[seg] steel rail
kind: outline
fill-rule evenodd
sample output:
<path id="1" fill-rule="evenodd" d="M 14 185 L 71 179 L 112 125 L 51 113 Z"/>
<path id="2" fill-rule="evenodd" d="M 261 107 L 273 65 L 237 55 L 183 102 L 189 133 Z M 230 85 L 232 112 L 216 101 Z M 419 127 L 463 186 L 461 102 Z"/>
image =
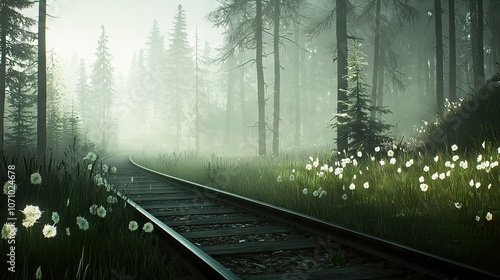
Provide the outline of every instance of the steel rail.
<path id="1" fill-rule="evenodd" d="M 159 235 L 162 241 L 162 245 L 167 247 L 179 257 L 183 259 L 184 263 L 190 267 L 191 272 L 195 275 L 196 279 L 205 279 L 210 280 L 215 279 L 236 280 L 240 278 L 189 241 L 143 208 L 120 192 L 121 191 L 116 190 L 116 194 L 126 201 L 142 218 L 154 224 L 155 228 L 155 232 Z M 100 161 L 101 164 L 108 158 L 119 153 L 117 152 L 104 157 Z M 132 158 L 132 154 L 129 158 L 129 162 L 133 164 Z"/>
<path id="2" fill-rule="evenodd" d="M 500 279 L 500 275 L 465 264 L 406 246 L 399 243 L 376 237 L 346 228 L 342 226 L 287 209 L 206 186 L 155 171 L 139 164 L 132 159 L 135 153 L 129 156 L 130 162 L 135 166 L 148 172 L 155 177 L 160 178 L 181 186 L 196 190 L 209 198 L 215 198 L 222 201 L 282 222 L 323 237 L 329 236 L 335 241 L 345 245 L 384 259 L 410 269 L 438 279 Z M 210 258 L 196 247 L 194 249 L 191 243 L 169 228 L 164 226 L 174 236 L 195 253 Z M 143 215 L 150 217 L 158 223 L 164 224 L 142 209 Z"/>

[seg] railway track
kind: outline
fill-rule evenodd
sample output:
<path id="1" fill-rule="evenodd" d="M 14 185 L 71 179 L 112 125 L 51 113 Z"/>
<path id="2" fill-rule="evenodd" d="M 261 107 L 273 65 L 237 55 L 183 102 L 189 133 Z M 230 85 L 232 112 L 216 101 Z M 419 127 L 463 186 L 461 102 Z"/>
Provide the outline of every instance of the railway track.
<path id="1" fill-rule="evenodd" d="M 162 174 L 138 165 L 129 154 L 123 152 L 105 158 L 102 162 L 118 168 L 118 173 L 108 175 L 108 179 L 120 196 L 127 199 L 129 205 L 135 208 L 142 218 L 153 223 L 162 243 L 169 251 L 176 252 L 180 261 L 190 271 L 192 279 L 264 279 L 268 280 L 281 279 L 468 279 L 500 279 L 500 276 L 456 262 L 377 238 L 295 212 Z"/>

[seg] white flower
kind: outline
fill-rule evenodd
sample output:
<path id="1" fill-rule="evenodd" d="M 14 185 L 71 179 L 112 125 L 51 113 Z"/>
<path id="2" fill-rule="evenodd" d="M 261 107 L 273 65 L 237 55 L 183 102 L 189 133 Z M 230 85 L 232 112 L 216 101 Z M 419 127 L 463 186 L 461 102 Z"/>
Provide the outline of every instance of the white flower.
<path id="1" fill-rule="evenodd" d="M 477 215 L 476 214 L 475 219 L 478 223 L 480 221 L 480 217 Z"/>
<path id="2" fill-rule="evenodd" d="M 276 180 L 277 180 L 278 183 L 281 183 L 282 181 L 282 176 L 280 175 L 278 175 Z"/>
<path id="3" fill-rule="evenodd" d="M 481 185 L 481 183 L 480 182 L 476 182 L 475 187 L 477 190 Z"/>
<path id="4" fill-rule="evenodd" d="M 482 145 L 483 150 L 485 147 L 485 141 L 483 141 L 481 147 Z"/>
<path id="5" fill-rule="evenodd" d="M 42 183 L 42 179 L 41 175 L 37 172 L 32 174 L 31 173 L 30 180 L 31 184 L 36 185 L 40 185 Z"/>
<path id="6" fill-rule="evenodd" d="M 117 169 L 114 165 L 112 168 L 111 166 L 110 172 L 113 174 L 117 172 Z"/>
<path id="7" fill-rule="evenodd" d="M 457 209 L 461 209 L 462 205 L 462 204 L 458 202 L 454 202 L 456 203 L 454 204 Z"/>
<path id="8" fill-rule="evenodd" d="M 12 181 L 8 181 L 4 184 L 3 188 L 3 192 L 5 195 L 9 195 L 9 194 L 9 190 L 11 192 L 10 194 L 13 195 L 14 195 L 17 190 L 17 186 L 16 184 L 11 182 Z"/>
<path id="9" fill-rule="evenodd" d="M 450 161 L 446 161 L 444 165 L 446 166 L 444 167 L 450 167 L 451 163 Z"/>
<path id="10" fill-rule="evenodd" d="M 328 170 L 331 174 L 332 173 L 334 169 L 333 166 L 330 166 Z"/>
<path id="11" fill-rule="evenodd" d="M 355 190 L 356 187 L 354 183 L 351 183 L 349 186 L 349 190 L 352 190 L 350 191 Z"/>
<path id="12" fill-rule="evenodd" d="M 353 166 L 357 166 L 358 164 L 357 160 L 355 159 L 354 158 L 352 162 Z"/>
<path id="13" fill-rule="evenodd" d="M 467 160 L 463 160 L 465 161 L 460 161 L 460 162 L 459 164 L 461 168 L 466 169 L 468 168 L 468 164 Z"/>
<path id="14" fill-rule="evenodd" d="M 369 188 L 369 183 L 367 182 L 366 181 L 363 185 L 363 186 L 365 189 Z"/>
<path id="15" fill-rule="evenodd" d="M 327 171 L 329 167 L 328 164 L 325 164 L 321 166 L 320 169 L 322 171 Z"/>
<path id="16" fill-rule="evenodd" d="M 356 180 L 357 176 L 355 173 L 353 176 L 353 180 Z"/>
<path id="17" fill-rule="evenodd" d="M 108 171 L 108 167 L 107 164 L 104 164 L 102 167 L 102 171 L 105 175 Z"/>
<path id="18" fill-rule="evenodd" d="M 89 172 L 90 170 L 91 172 L 92 168 L 93 165 L 92 164 L 88 164 L 87 168 Z"/>
<path id="19" fill-rule="evenodd" d="M 480 153 L 477 157 L 477 162 L 480 162 L 482 160 L 482 156 Z"/>
<path id="20" fill-rule="evenodd" d="M 381 166 L 384 166 L 385 165 L 385 161 L 384 160 L 380 160 L 380 162 L 379 162 Z"/>
<path id="21" fill-rule="evenodd" d="M 426 192 L 428 189 L 428 185 L 424 183 L 420 184 L 420 187 L 423 192 Z"/>
<path id="22" fill-rule="evenodd" d="M 339 174 L 338 177 L 340 179 L 344 178 L 343 177 L 343 174 Z"/>
<path id="23" fill-rule="evenodd" d="M 84 158 L 84 160 L 87 160 L 91 162 L 94 162 L 97 158 L 96 154 L 92 152 L 89 152 Z"/>
<path id="24" fill-rule="evenodd" d="M 343 194 L 342 197 L 343 200 L 347 200 L 347 194 Z"/>
<path id="25" fill-rule="evenodd" d="M 57 232 L 56 227 L 51 225 L 46 224 L 43 229 L 42 232 L 45 238 L 50 238 L 56 236 Z"/>
<path id="26" fill-rule="evenodd" d="M 449 169 L 446 173 L 446 175 L 448 178 L 451 174 L 451 172 Z"/>
<path id="27" fill-rule="evenodd" d="M 493 168 L 499 166 L 499 162 L 497 161 L 492 162 L 490 164 L 490 168 Z"/>
<path id="28" fill-rule="evenodd" d="M 2 228 L 1 231 L 1 238 L 4 239 L 14 239 L 17 233 L 17 229 L 14 225 L 13 223 L 5 223 Z"/>
<path id="29" fill-rule="evenodd" d="M 334 172 L 335 175 L 338 176 L 336 175 L 342 174 L 343 170 L 343 168 L 339 167 L 337 167 Z"/>
<path id="30" fill-rule="evenodd" d="M 90 208 L 89 206 L 89 210 L 90 214 L 95 215 L 97 212 L 97 208 L 99 207 L 95 204 L 93 204 Z"/>
<path id="31" fill-rule="evenodd" d="M 362 153 L 363 152 L 359 151 L 358 150 L 357 155 L 360 159 L 362 157 Z M 499 154 L 500 152 L 500 147 L 499 149 Z"/>
<path id="32" fill-rule="evenodd" d="M 491 221 L 493 218 L 493 214 L 491 212 L 487 212 L 486 217 L 485 217 L 487 221 Z"/>
<path id="33" fill-rule="evenodd" d="M 375 157 L 372 156 L 370 157 L 371 161 L 375 161 Z"/>
<path id="34" fill-rule="evenodd" d="M 389 150 L 388 149 L 387 154 L 389 157 L 393 157 L 394 155 L 394 154 L 393 150 Z"/>
<path id="35" fill-rule="evenodd" d="M 500 153 L 500 146 L 497 151 L 498 153 L 499 155 Z"/>
<path id="36" fill-rule="evenodd" d="M 289 177 L 290 182 L 291 181 L 294 181 L 295 179 L 295 177 L 292 173 Z"/>
<path id="37" fill-rule="evenodd" d="M 454 143 L 451 147 L 452 151 L 457 151 L 458 150 L 458 146 L 455 144 Z"/>
<path id="38" fill-rule="evenodd" d="M 471 179 L 469 183 L 469 184 L 472 188 L 474 185 L 474 181 Z"/>
<path id="39" fill-rule="evenodd" d="M 35 275 L 35 279 L 40 280 L 38 279 L 42 279 L 42 275 L 41 266 L 39 266 L 36 271 Z"/>
<path id="40" fill-rule="evenodd" d="M 376 151 L 374 152 L 379 152 L 380 151 L 380 147 L 378 146 L 377 147 L 376 146 L 374 150 Z"/>
<path id="41" fill-rule="evenodd" d="M 134 231 L 138 229 L 138 223 L 135 221 L 131 221 L 130 220 L 129 225 L 128 227 L 130 231 Z"/>
<path id="42" fill-rule="evenodd" d="M 97 207 L 97 212 L 96 212 L 99 217 L 103 218 L 105 217 L 107 212 L 105 208 L 101 205 L 98 209 Z"/>
<path id="43" fill-rule="evenodd" d="M 410 159 L 410 160 L 406 162 L 406 167 L 408 168 L 412 166 L 414 162 L 413 159 Z"/>
<path id="44" fill-rule="evenodd" d="M 491 189 L 492 184 L 490 183 L 487 188 L 488 190 Z"/>
<path id="45" fill-rule="evenodd" d="M 423 176 L 420 176 L 419 178 L 419 182 L 421 183 L 425 182 L 423 181 L 425 180 Z"/>
<path id="46" fill-rule="evenodd" d="M 452 159 L 454 162 L 458 160 L 459 158 L 459 156 L 458 155 L 454 155 L 452 158 Z"/>
<path id="47" fill-rule="evenodd" d="M 425 165 L 427 166 L 424 166 L 423 170 L 424 172 L 428 172 L 430 170 L 429 166 Z"/>
<path id="48" fill-rule="evenodd" d="M 302 191 L 302 193 L 306 195 L 308 193 L 308 189 L 306 188 L 305 187 Z"/>
<path id="49" fill-rule="evenodd" d="M 313 163 L 313 167 L 315 167 L 315 168 L 319 166 L 319 161 L 317 157 L 316 159 Z"/>
<path id="50" fill-rule="evenodd" d="M 316 197 L 320 194 L 318 192 L 316 189 L 313 193 L 313 196 Z"/>
<path id="51" fill-rule="evenodd" d="M 389 162 L 391 165 L 395 165 L 396 161 L 396 158 L 391 158 Z"/>
<path id="52" fill-rule="evenodd" d="M 66 229 L 66 235 L 69 236 L 71 235 L 70 230 L 70 229 L 68 226 Z"/>
<path id="53" fill-rule="evenodd" d="M 323 191 L 320 192 L 319 197 L 320 199 L 323 195 L 327 195 L 327 192 L 323 190 Z"/>
<path id="54" fill-rule="evenodd" d="M 446 176 L 446 174 L 445 173 L 441 173 L 440 175 L 439 173 L 439 179 L 444 180 Z"/>
<path id="55" fill-rule="evenodd" d="M 89 225 L 88 221 L 83 217 L 79 216 L 76 218 L 76 222 L 79 228 L 83 230 L 84 230 L 84 231 L 89 229 Z"/>
<path id="56" fill-rule="evenodd" d="M 401 173 L 402 172 L 401 168 L 398 168 L 397 171 L 397 173 Z"/>
<path id="57" fill-rule="evenodd" d="M 148 222 L 144 224 L 143 229 L 144 232 L 149 233 L 153 231 L 153 225 L 149 222 Z"/>
<path id="58" fill-rule="evenodd" d="M 58 213 L 56 212 L 52 212 L 52 213 L 51 217 L 54 223 L 57 224 L 59 222 L 60 218 Z"/>
<path id="59" fill-rule="evenodd" d="M 318 172 L 317 171 L 317 176 L 321 178 L 322 177 L 324 177 L 324 172 L 322 171 Z"/>
<path id="60" fill-rule="evenodd" d="M 295 173 L 295 169 L 292 169 L 292 173 Z"/>
<path id="61" fill-rule="evenodd" d="M 431 178 L 432 180 L 436 180 L 437 179 L 439 175 L 437 171 L 436 173 L 432 174 Z"/>
<path id="62" fill-rule="evenodd" d="M 312 168 L 312 164 L 308 163 L 308 165 L 307 163 L 305 167 L 306 169 L 307 170 L 311 170 Z"/>
<path id="63" fill-rule="evenodd" d="M 39 208 L 38 206 L 28 205 L 21 211 L 25 216 L 26 220 L 31 220 L 34 222 L 40 218 L 42 213 Z"/>
<path id="64" fill-rule="evenodd" d="M 434 158 L 434 161 L 437 162 L 438 162 L 439 158 L 439 157 L 437 154 Z"/>

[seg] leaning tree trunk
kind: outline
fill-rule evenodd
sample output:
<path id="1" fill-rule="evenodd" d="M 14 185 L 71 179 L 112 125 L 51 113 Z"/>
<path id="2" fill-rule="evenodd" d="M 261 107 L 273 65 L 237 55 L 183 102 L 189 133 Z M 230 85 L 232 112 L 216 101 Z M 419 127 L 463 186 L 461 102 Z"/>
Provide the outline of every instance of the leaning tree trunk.
<path id="1" fill-rule="evenodd" d="M 477 76 L 477 81 L 479 84 L 483 84 L 485 80 L 484 59 L 484 45 L 483 41 L 484 33 L 484 21 L 483 0 L 477 0 Z M 499 32 L 498 27 L 492 32 Z"/>
<path id="2" fill-rule="evenodd" d="M 456 90 L 457 86 L 456 79 L 456 53 L 455 30 L 455 9 L 454 0 L 448 0 L 449 20 L 449 98 L 451 103 L 457 100 Z"/>
<path id="3" fill-rule="evenodd" d="M 262 0 L 256 0 L 256 65 L 258 89 L 258 138 L 259 150 L 258 152 L 259 156 L 264 157 L 266 156 L 266 140 L 265 109 L 264 82 L 263 63 L 262 59 L 263 51 L 263 41 L 262 36 L 263 30 L 262 7 Z"/>
<path id="4" fill-rule="evenodd" d="M 384 88 L 385 84 L 384 80 L 385 76 L 385 61 L 386 53 L 384 50 L 380 50 L 379 53 L 380 58 L 379 63 L 378 75 L 379 79 L 377 93 L 376 98 L 377 96 L 377 100 L 376 105 L 381 107 L 384 106 Z M 377 118 L 381 118 L 383 116 L 382 115 L 379 111 Z"/>
<path id="5" fill-rule="evenodd" d="M 47 94 L 46 83 L 46 38 L 45 34 L 46 24 L 46 0 L 39 0 L 39 11 L 38 34 L 38 101 L 37 108 L 38 112 L 37 121 L 37 154 L 39 162 L 45 161 L 46 151 L 46 98 Z"/>
<path id="6" fill-rule="evenodd" d="M 273 126 L 273 156 L 279 156 L 279 131 L 280 109 L 280 68 L 279 45 L 279 38 L 280 16 L 280 0 L 274 0 L 275 11 L 274 20 L 274 77 L 275 75 L 274 84 L 274 103 Z"/>
<path id="7" fill-rule="evenodd" d="M 442 115 L 444 111 L 444 93 L 443 70 L 443 51 L 442 28 L 441 3 L 439 2 L 442 0 L 434 0 L 435 20 L 436 44 L 436 85 L 437 107 L 437 111 L 438 115 Z"/>
<path id="8" fill-rule="evenodd" d="M 348 85 L 347 78 L 347 59 L 348 55 L 347 40 L 347 21 L 346 17 L 347 7 L 347 0 L 337 0 L 336 19 L 336 28 L 337 50 L 337 113 L 342 114 L 346 112 L 347 107 L 344 102 L 347 101 L 347 97 L 346 93 Z M 342 152 L 348 148 L 347 129 L 343 126 L 339 126 L 337 129 L 337 151 Z M 342 123 L 346 121 L 344 117 L 339 117 L 338 121 Z"/>
<path id="9" fill-rule="evenodd" d="M 469 0 L 469 6 L 470 18 L 471 18 L 470 22 L 471 26 L 470 31 L 471 51 L 472 55 L 472 62 L 474 89 L 478 87 L 480 83 L 478 67 L 479 60 L 478 55 L 478 25 L 477 4 L 477 0 Z"/>

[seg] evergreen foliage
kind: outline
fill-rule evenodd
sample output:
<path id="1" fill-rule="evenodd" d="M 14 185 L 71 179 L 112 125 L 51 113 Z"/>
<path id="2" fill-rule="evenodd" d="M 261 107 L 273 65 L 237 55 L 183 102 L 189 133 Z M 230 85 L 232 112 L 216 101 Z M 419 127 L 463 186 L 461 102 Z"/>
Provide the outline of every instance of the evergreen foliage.
<path id="1" fill-rule="evenodd" d="M 371 112 L 375 111 L 381 115 L 391 112 L 384 107 L 370 105 L 371 102 L 370 95 L 367 91 L 366 76 L 363 71 L 363 67 L 367 64 L 363 60 L 364 55 L 359 49 L 359 45 L 356 45 L 351 56 L 348 58 L 348 74 L 346 77 L 350 86 L 346 92 L 347 100 L 342 103 L 347 107 L 345 113 L 337 113 L 330 122 L 330 127 L 339 129 L 342 128 L 347 132 L 341 135 L 342 139 L 337 138 L 335 142 L 343 141 L 348 142 L 349 150 L 372 150 L 375 147 L 392 141 L 387 132 L 392 126 L 383 122 L 379 119 L 369 117 Z M 337 122 L 331 123 L 336 117 Z"/>
<path id="2" fill-rule="evenodd" d="M 182 124 L 185 117 L 182 111 L 183 103 L 190 98 L 189 95 L 192 90 L 190 86 L 194 76 L 192 56 L 192 52 L 187 39 L 185 10 L 180 4 L 174 19 L 173 27 L 170 33 L 169 43 L 169 47 L 167 51 L 167 71 L 169 79 L 169 89 L 172 91 L 168 94 L 173 96 L 168 100 L 175 100 L 175 104 L 171 104 L 175 112 L 176 142 L 175 150 L 179 150 L 180 144 L 180 140 L 182 133 Z"/>
<path id="3" fill-rule="evenodd" d="M 75 91 L 78 103 L 77 110 L 80 115 L 80 120 L 83 131 L 82 140 L 86 146 L 89 142 L 89 135 L 91 115 L 92 111 L 91 106 L 91 100 L 90 96 L 91 92 L 87 74 L 85 60 L 81 58 L 79 66 L 77 82 Z"/>
<path id="4" fill-rule="evenodd" d="M 101 26 L 101 33 L 96 51 L 96 60 L 93 66 L 91 76 L 91 105 L 92 111 L 90 114 L 90 125 L 91 129 L 94 133 L 92 137 L 99 145 L 101 150 L 107 150 L 109 143 L 109 137 L 113 132 L 115 125 L 113 125 L 113 119 L 111 115 L 111 108 L 113 100 L 113 69 L 111 65 L 111 55 L 108 46 L 108 38 L 105 32 L 104 26 Z"/>
<path id="5" fill-rule="evenodd" d="M 64 117 L 63 108 L 63 102 L 65 95 L 65 90 L 66 90 L 61 77 L 60 67 L 55 53 L 51 50 L 47 67 L 47 145 L 57 156 L 64 151 L 63 136 L 63 121 Z"/>

